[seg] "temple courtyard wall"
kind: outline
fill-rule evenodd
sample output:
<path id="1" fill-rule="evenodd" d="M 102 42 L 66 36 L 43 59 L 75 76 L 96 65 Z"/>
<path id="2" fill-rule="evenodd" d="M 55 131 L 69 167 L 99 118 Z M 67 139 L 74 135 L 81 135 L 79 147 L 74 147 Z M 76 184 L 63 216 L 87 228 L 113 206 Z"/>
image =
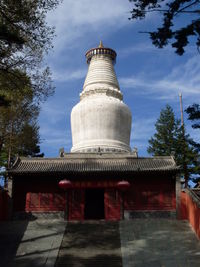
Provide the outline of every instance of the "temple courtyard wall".
<path id="1" fill-rule="evenodd" d="M 73 177 L 73 188 L 64 192 L 58 185 L 60 178 L 48 176 L 19 176 L 14 178 L 13 185 L 13 210 L 14 214 L 33 213 L 38 214 L 43 213 L 59 212 L 64 215 L 67 220 L 82 220 L 87 219 L 87 206 L 99 219 L 112 220 L 118 220 L 122 219 L 123 213 L 126 219 L 132 218 L 145 217 L 146 215 L 160 217 L 176 217 L 177 200 L 176 199 L 176 178 L 174 175 L 164 174 L 157 175 L 148 173 L 150 174 L 139 175 L 131 174 L 125 176 L 130 183 L 130 188 L 123 192 L 117 188 L 117 183 L 119 179 L 119 175 L 114 176 L 113 174 L 107 178 L 105 174 L 81 177 L 77 176 Z M 102 209 L 102 215 L 98 214 L 98 210 Z"/>

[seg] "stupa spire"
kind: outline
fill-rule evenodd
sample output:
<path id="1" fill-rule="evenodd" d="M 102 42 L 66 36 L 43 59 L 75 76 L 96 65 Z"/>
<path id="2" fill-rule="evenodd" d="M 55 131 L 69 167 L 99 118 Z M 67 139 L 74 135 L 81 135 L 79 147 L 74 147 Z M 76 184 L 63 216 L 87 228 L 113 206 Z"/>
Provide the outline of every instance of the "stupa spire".
<path id="1" fill-rule="evenodd" d="M 114 50 L 110 48 L 104 47 L 101 40 L 98 47 L 88 50 L 85 55 L 89 66 L 87 75 L 83 86 L 83 90 L 80 96 L 81 100 L 86 96 L 93 94 L 101 93 L 105 93 L 121 100 L 124 98 L 120 90 L 119 85 L 116 74 L 114 68 L 114 62 L 115 64 L 117 54 Z"/>
<path id="2" fill-rule="evenodd" d="M 99 48 L 103 48 L 104 47 L 101 39 L 100 41 Z"/>

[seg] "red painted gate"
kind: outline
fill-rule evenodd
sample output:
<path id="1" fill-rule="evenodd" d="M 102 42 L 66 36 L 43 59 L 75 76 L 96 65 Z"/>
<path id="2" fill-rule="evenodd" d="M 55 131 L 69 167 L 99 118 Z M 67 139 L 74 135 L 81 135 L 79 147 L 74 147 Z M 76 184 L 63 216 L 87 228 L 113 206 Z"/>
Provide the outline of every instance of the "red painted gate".
<path id="1" fill-rule="evenodd" d="M 104 200 L 105 206 L 105 219 L 108 220 L 120 220 L 120 212 L 121 200 L 119 191 L 113 188 L 109 189 L 105 189 L 105 202 Z"/>
<path id="2" fill-rule="evenodd" d="M 82 189 L 73 189 L 67 193 L 68 195 L 68 220 L 83 220 L 84 218 L 84 190 Z"/>

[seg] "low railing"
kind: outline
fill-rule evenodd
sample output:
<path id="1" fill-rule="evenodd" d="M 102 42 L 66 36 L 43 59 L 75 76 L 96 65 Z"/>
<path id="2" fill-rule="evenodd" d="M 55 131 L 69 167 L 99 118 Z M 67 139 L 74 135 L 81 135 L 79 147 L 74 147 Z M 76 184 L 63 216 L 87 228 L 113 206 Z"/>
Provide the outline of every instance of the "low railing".
<path id="1" fill-rule="evenodd" d="M 180 215 L 181 213 L 180 219 L 184 219 L 188 220 L 190 224 L 196 233 L 199 239 L 200 237 L 200 189 L 183 189 L 181 193 L 181 210 Z"/>
<path id="2" fill-rule="evenodd" d="M 192 188 L 194 189 L 190 189 L 191 194 L 193 194 L 193 195 L 196 199 L 199 204 L 200 202 L 200 188 Z"/>

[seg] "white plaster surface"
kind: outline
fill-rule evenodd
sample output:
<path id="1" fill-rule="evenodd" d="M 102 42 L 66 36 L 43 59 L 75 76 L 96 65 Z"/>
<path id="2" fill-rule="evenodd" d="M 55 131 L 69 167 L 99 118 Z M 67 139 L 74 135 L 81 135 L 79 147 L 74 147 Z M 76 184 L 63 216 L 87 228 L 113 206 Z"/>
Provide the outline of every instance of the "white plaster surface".
<path id="1" fill-rule="evenodd" d="M 93 84 L 97 85 L 98 83 L 107 85 L 108 86 L 110 85 L 119 90 L 119 86 L 115 72 L 112 60 L 111 58 L 105 55 L 95 55 L 97 56 L 93 56 L 90 63 L 88 68 L 88 72 L 84 83 L 83 90 L 85 91 L 90 90 L 90 85 Z"/>
<path id="2" fill-rule="evenodd" d="M 73 146 L 70 152 L 97 152 L 99 149 L 104 152 L 112 152 L 116 151 L 125 152 L 130 152 L 130 136 L 132 116 L 128 106 L 124 104 L 122 100 L 123 98 L 114 69 L 112 59 L 106 55 L 94 55 L 90 62 L 82 93 L 80 94 L 81 100 L 72 110 L 71 117 L 72 140 Z"/>

